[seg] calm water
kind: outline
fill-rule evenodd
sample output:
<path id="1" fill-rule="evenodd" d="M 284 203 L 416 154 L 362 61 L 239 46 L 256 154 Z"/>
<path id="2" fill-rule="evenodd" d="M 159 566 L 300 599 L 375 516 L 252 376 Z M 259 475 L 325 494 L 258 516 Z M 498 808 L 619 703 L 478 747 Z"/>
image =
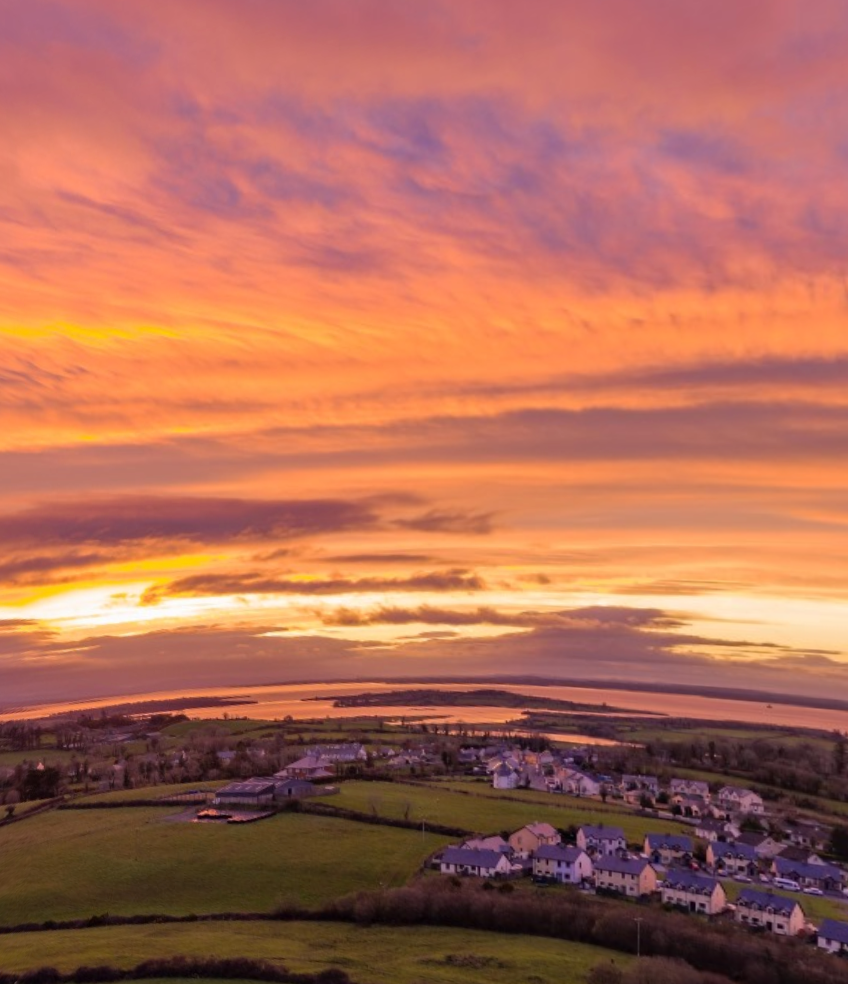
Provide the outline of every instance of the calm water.
<path id="1" fill-rule="evenodd" d="M 453 723 L 462 722 L 470 725 L 487 723 L 498 724 L 520 717 L 520 708 L 465 706 L 423 708 L 402 706 L 334 708 L 331 700 L 303 701 L 312 697 L 328 697 L 420 687 L 443 690 L 466 690 L 494 684 L 390 684 L 375 682 L 344 682 L 346 683 L 282 685 L 239 688 L 201 688 L 192 691 L 192 696 L 243 697 L 257 702 L 227 708 L 195 706 L 182 709 L 191 716 L 220 717 L 225 711 L 231 716 L 265 719 L 282 718 L 290 714 L 293 718 L 350 717 L 379 714 L 394 719 L 404 716 L 425 717 Z M 658 712 L 675 716 L 742 722 L 848 731 L 848 711 L 825 710 L 787 705 L 720 699 L 709 697 L 573 687 L 498 684 L 496 688 L 529 695 L 590 703 L 604 703 L 636 713 Z M 94 710 L 117 703 L 180 698 L 184 690 L 116 696 L 89 701 L 76 701 L 42 705 L 0 714 L 5 721 L 65 712 L 72 709 Z"/>

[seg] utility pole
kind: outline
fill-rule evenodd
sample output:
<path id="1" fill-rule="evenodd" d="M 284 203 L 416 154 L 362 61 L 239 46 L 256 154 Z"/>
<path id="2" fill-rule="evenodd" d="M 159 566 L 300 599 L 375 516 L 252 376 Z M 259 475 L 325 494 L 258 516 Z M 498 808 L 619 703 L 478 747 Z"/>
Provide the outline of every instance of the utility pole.
<path id="1" fill-rule="evenodd" d="M 644 917 L 634 917 L 634 920 L 637 926 L 637 958 L 641 957 L 641 923 Z"/>

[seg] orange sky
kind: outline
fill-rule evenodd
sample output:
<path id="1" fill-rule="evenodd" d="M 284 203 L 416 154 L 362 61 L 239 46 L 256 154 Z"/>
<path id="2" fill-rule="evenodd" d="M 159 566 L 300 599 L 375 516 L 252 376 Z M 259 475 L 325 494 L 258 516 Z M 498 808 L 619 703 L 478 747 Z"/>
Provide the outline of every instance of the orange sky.
<path id="1" fill-rule="evenodd" d="M 0 702 L 320 677 L 517 674 L 673 681 L 830 694 L 848 681 L 845 621 L 848 496 L 848 91 L 848 14 L 840 0 L 641 0 L 555 0 L 398 3 L 387 0 L 183 0 L 178 4 L 96 0 L 0 1 Z"/>

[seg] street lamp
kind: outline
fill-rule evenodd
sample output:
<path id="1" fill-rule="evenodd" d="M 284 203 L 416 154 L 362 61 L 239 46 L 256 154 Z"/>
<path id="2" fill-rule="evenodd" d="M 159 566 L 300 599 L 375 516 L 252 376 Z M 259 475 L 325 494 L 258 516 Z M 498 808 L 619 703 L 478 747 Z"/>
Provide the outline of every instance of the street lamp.
<path id="1" fill-rule="evenodd" d="M 641 923 L 644 917 L 634 917 L 634 920 L 637 926 L 637 958 L 641 957 Z"/>

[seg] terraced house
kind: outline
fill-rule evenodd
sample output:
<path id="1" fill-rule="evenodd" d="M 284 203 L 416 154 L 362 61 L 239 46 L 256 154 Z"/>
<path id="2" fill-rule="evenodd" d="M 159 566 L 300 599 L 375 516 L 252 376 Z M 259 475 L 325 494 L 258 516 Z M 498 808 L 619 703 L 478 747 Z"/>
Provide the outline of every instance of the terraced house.
<path id="1" fill-rule="evenodd" d="M 694 848 L 693 838 L 685 835 L 669 834 L 649 834 L 645 836 L 644 847 L 644 853 L 654 861 L 667 866 L 673 862 L 691 858 Z"/>
<path id="2" fill-rule="evenodd" d="M 706 852 L 707 863 L 716 873 L 732 875 L 740 874 L 750 877 L 754 877 L 758 869 L 758 857 L 754 847 L 744 843 L 728 843 L 717 841 L 708 844 Z"/>
<path id="3" fill-rule="evenodd" d="M 592 876 L 593 864 L 586 852 L 576 846 L 557 844 L 541 846 L 535 853 L 533 859 L 533 875 L 537 878 L 544 878 L 568 884 L 579 884 Z"/>
<path id="4" fill-rule="evenodd" d="M 649 895 L 657 890 L 657 872 L 647 860 L 640 858 L 632 859 L 613 856 L 605 856 L 597 859 L 594 863 L 594 872 L 596 889 L 614 891 L 632 897 Z"/>
<path id="5" fill-rule="evenodd" d="M 623 830 L 619 827 L 600 825 L 584 825 L 579 828 L 576 837 L 577 846 L 592 856 L 609 856 L 626 850 L 626 840 Z"/>
<path id="6" fill-rule="evenodd" d="M 743 889 L 736 901 L 734 920 L 748 926 L 761 928 L 779 935 L 794 936 L 805 927 L 805 915 L 799 903 L 793 899 L 754 889 Z"/>
<path id="7" fill-rule="evenodd" d="M 726 909 L 727 899 L 724 888 L 717 878 L 684 869 L 671 869 L 667 874 L 661 888 L 662 901 L 694 912 L 710 915 L 716 915 Z"/>

